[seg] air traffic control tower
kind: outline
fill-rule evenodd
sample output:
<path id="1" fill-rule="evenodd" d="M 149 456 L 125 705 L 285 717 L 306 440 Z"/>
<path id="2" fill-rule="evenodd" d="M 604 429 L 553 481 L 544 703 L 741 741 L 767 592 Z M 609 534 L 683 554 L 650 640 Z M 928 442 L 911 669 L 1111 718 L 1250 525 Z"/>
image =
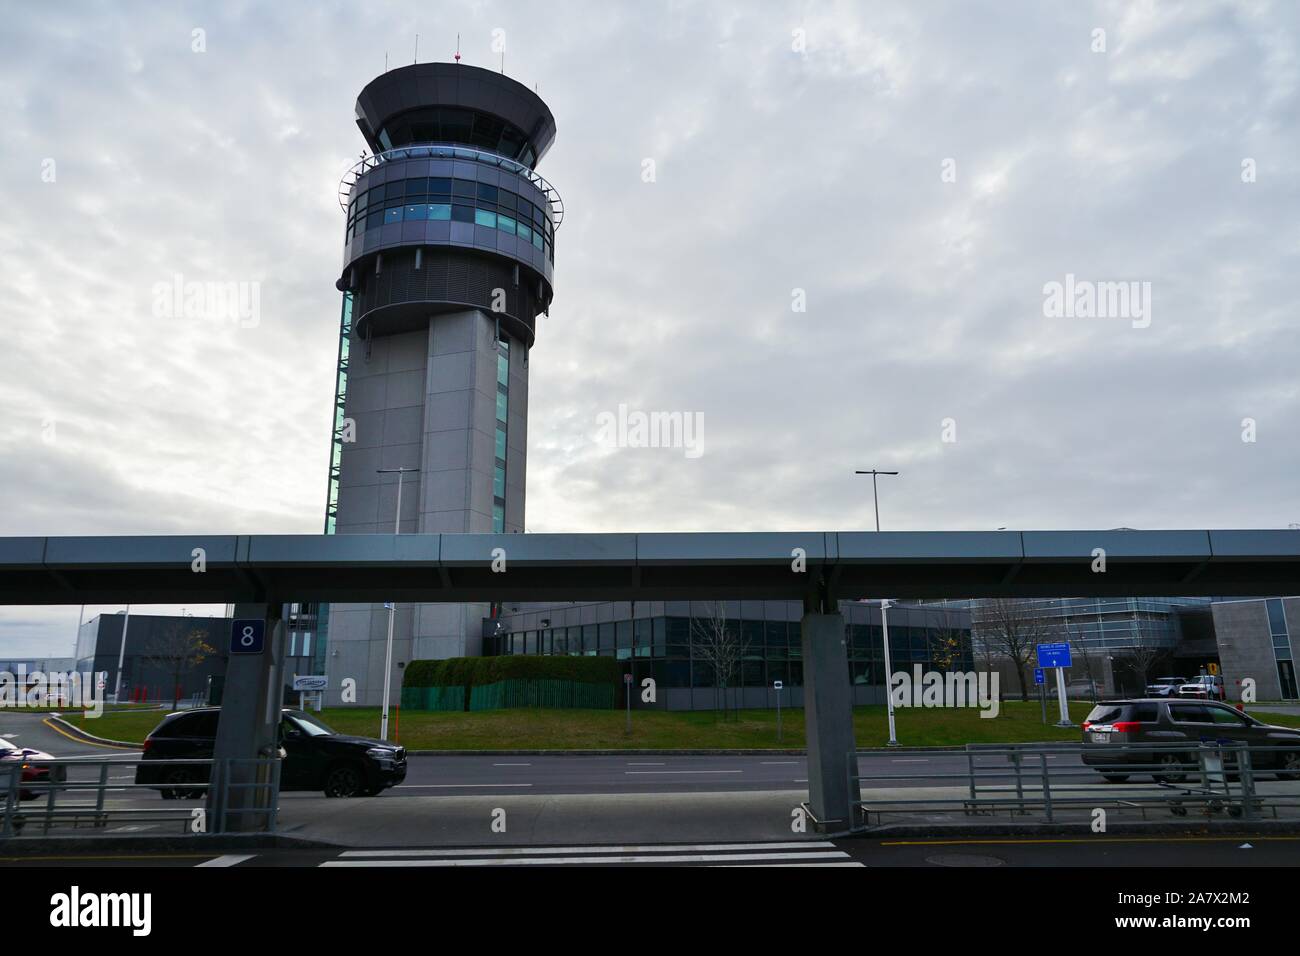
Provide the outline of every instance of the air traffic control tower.
<path id="1" fill-rule="evenodd" d="M 560 197 L 534 169 L 554 140 L 557 128 L 550 110 L 534 91 L 501 74 L 465 65 L 429 62 L 388 71 L 365 86 L 356 103 L 356 122 L 370 150 L 340 184 L 340 202 L 346 211 L 343 263 L 337 285 L 343 296 L 337 393 L 326 523 L 327 533 L 393 533 L 401 478 L 400 533 L 496 533 L 524 531 L 529 349 L 534 343 L 537 317 L 552 301 L 555 233 L 564 213 Z M 381 703 L 388 617 L 385 605 L 335 605 L 329 608 L 327 667 L 332 689 L 346 676 L 357 680 L 357 704 Z M 488 605 L 396 605 L 392 686 L 401 687 L 400 662 L 479 654 Z"/>

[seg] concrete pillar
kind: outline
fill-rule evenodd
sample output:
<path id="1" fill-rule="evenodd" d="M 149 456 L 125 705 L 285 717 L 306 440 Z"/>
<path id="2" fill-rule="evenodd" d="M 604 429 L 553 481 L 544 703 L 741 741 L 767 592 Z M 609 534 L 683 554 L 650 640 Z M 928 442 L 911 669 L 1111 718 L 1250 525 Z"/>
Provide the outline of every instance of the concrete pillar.
<path id="1" fill-rule="evenodd" d="M 262 654 L 229 654 L 214 752 L 214 783 L 224 771 L 221 761 L 228 759 L 241 760 L 277 756 L 279 747 L 278 734 L 282 705 L 282 675 L 285 646 L 285 631 L 280 603 L 235 605 L 234 619 L 262 619 L 265 623 L 265 645 Z M 260 789 L 238 787 L 229 790 L 224 810 L 225 830 L 229 832 L 256 832 L 268 829 L 269 815 L 262 811 L 275 804 L 279 794 Z M 231 766 L 228 778 L 231 784 L 268 783 L 270 778 L 269 769 L 237 764 Z M 221 823 L 220 791 L 214 787 L 209 790 L 207 800 L 209 828 L 214 831 Z"/>
<path id="2" fill-rule="evenodd" d="M 852 820 L 850 802 L 861 798 L 858 781 L 849 782 L 850 767 L 856 775 L 856 747 L 852 716 L 852 688 L 849 674 L 844 620 L 841 614 L 805 613 L 801 620 L 801 638 L 803 661 L 803 693 L 807 743 L 810 804 L 814 816 L 830 831 L 846 829 Z"/>

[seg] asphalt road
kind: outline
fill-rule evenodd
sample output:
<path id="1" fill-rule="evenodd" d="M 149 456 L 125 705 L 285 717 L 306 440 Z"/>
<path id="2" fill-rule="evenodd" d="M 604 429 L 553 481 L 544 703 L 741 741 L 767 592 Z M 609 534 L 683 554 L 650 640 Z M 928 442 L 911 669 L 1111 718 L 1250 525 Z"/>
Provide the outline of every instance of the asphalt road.
<path id="1" fill-rule="evenodd" d="M 410 756 L 405 782 L 383 793 L 383 798 L 452 796 L 610 794 L 733 793 L 807 790 L 807 762 L 805 757 L 781 755 L 568 755 L 470 755 Z M 965 752 L 899 751 L 859 753 L 858 763 L 863 789 L 966 787 L 971 763 Z M 0 737 L 62 758 L 133 761 L 140 752 L 83 743 L 44 722 L 45 714 L 10 711 L 0 713 Z M 1134 777 L 1130 784 L 1106 784 L 1099 775 L 1083 767 L 1078 755 L 1047 754 L 1045 768 L 1054 783 L 1093 786 L 1112 793 L 1132 787 L 1151 788 L 1150 778 Z M 973 764 L 986 775 L 1009 769 L 1006 756 L 977 756 Z M 132 794 L 120 789 L 118 800 L 154 802 L 157 798 L 152 792 Z M 129 782 L 134 773 L 126 767 L 109 775 L 115 782 Z M 1025 774 L 1026 782 L 1043 772 L 1036 756 Z M 70 772 L 70 780 L 90 779 L 91 769 Z M 284 800 L 313 799 L 317 794 L 285 793 Z M 1014 781 L 982 776 L 983 785 Z"/>
<path id="2" fill-rule="evenodd" d="M 731 792 L 807 789 L 807 763 L 805 757 L 748 755 L 686 756 L 624 755 L 614 756 L 570 755 L 562 756 L 414 756 L 409 759 L 407 780 L 389 793 L 394 796 L 453 794 L 478 795 L 519 793 L 544 794 Z M 871 787 L 962 786 L 967 782 L 968 761 L 964 754 L 931 752 L 927 754 L 860 753 L 859 772 Z M 1049 772 L 1083 767 L 1073 755 L 1049 755 Z M 987 768 L 1006 766 L 1003 758 L 977 758 L 977 766 Z"/>
<path id="3" fill-rule="evenodd" d="M 124 757 L 139 757 L 140 751 L 106 747 L 83 742 L 45 723 L 48 713 L 19 710 L 0 710 L 0 737 L 21 746 L 44 751 L 58 758 L 71 758 L 92 757 L 98 759 L 115 756 Z"/>

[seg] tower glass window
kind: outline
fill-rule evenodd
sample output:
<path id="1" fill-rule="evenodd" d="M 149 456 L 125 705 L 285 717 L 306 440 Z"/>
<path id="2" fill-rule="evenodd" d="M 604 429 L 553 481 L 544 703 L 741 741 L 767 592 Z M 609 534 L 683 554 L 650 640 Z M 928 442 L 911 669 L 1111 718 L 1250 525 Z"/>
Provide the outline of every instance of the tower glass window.
<path id="1" fill-rule="evenodd" d="M 543 252 L 548 261 L 553 261 L 553 224 L 549 211 L 506 189 L 465 179 L 442 177 L 420 177 L 394 181 L 361 192 L 349 206 L 348 233 L 354 235 L 391 223 L 406 221 L 461 221 L 498 229 L 521 238 Z M 457 201 L 451 204 L 453 193 Z"/>

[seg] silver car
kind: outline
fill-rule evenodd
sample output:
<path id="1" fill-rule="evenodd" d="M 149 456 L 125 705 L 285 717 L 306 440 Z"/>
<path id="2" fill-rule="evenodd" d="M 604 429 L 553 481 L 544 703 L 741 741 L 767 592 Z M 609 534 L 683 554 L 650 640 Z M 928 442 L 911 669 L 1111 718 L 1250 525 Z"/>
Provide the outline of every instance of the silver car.
<path id="1" fill-rule="evenodd" d="M 1218 701 L 1171 699 L 1123 700 L 1096 705 L 1083 724 L 1083 763 L 1098 770 L 1109 782 L 1122 783 L 1135 773 L 1150 776 L 1159 782 L 1180 783 L 1198 763 L 1197 752 L 1204 743 L 1248 746 L 1252 768 L 1293 779 L 1300 778 L 1300 729 L 1266 724 Z"/>

